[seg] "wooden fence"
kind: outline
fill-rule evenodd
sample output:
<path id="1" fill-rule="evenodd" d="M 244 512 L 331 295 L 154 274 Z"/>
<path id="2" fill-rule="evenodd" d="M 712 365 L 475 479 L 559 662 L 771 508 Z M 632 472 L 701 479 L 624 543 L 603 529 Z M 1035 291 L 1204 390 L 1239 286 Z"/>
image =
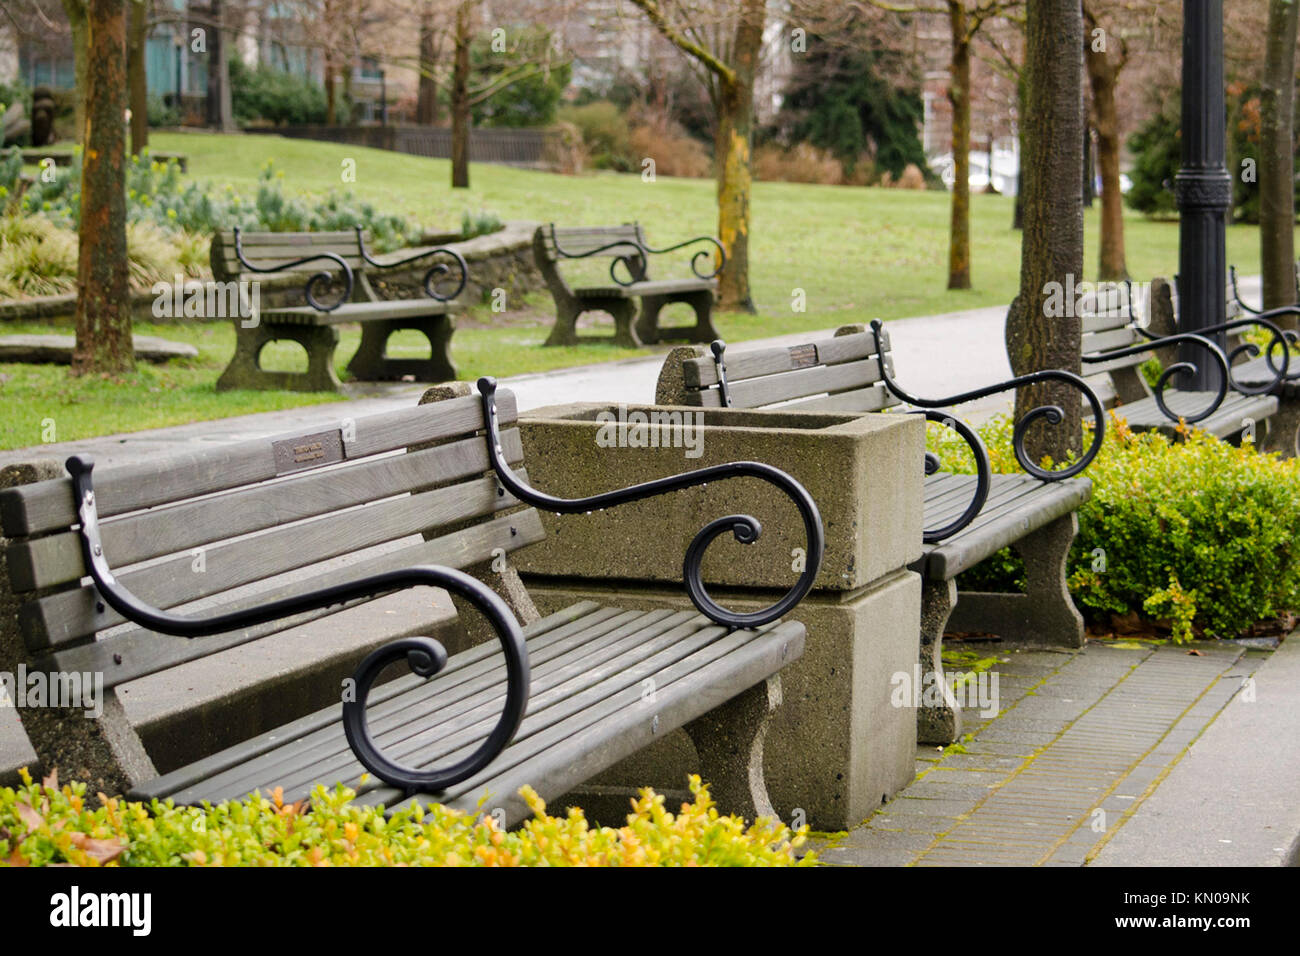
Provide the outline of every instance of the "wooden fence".
<path id="1" fill-rule="evenodd" d="M 305 125 L 277 128 L 272 131 L 285 136 L 384 149 L 415 155 L 446 159 L 451 157 L 451 132 L 449 128 L 412 125 L 356 126 L 349 127 Z M 559 133 L 554 130 L 526 128 L 477 128 L 470 131 L 470 161 L 545 169 L 552 154 L 550 147 L 558 144 Z"/>

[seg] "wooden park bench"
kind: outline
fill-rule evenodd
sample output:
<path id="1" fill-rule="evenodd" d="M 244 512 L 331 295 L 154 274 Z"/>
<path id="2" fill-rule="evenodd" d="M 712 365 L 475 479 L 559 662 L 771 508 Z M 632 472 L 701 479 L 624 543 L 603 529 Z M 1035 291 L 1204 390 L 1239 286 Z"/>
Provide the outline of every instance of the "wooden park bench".
<path id="1" fill-rule="evenodd" d="M 572 345 L 579 341 L 575 327 L 579 315 L 589 311 L 604 311 L 615 319 L 614 343 L 632 348 L 670 338 L 706 343 L 718 337 L 711 318 L 717 287 L 716 277 L 726 259 L 721 244 L 713 237 L 699 237 L 661 249 L 650 248 L 640 224 L 593 227 L 558 227 L 553 223 L 539 226 L 533 240 L 534 258 L 553 296 L 557 312 L 556 323 L 545 344 L 550 345 Z M 699 267 L 715 250 L 707 249 L 696 252 L 691 258 L 692 277 L 670 279 L 651 279 L 648 273 L 649 255 L 671 252 L 697 242 L 711 243 L 716 247 L 716 265 L 706 272 Z M 559 269 L 560 261 L 593 258 L 610 259 L 608 284 L 572 288 Z M 679 328 L 660 328 L 659 316 L 663 306 L 679 302 L 689 304 L 696 313 L 696 325 Z M 641 302 L 639 316 L 635 304 L 638 298 Z"/>
<path id="2" fill-rule="evenodd" d="M 804 627 L 781 618 L 810 588 L 821 558 L 822 526 L 815 504 L 786 474 L 756 463 L 717 466 L 580 501 L 559 501 L 526 485 L 514 395 L 482 379 L 479 395 L 457 394 L 404 410 L 365 417 L 314 433 L 251 441 L 178 457 L 94 470 L 88 458 L 68 459 L 69 476 L 29 482 L 1 491 L 0 668 L 102 675 L 106 694 L 100 719 L 85 720 L 79 710 L 19 710 L 43 768 L 91 775 L 98 785 L 189 804 L 283 787 L 285 801 L 301 800 L 318 784 L 359 784 L 359 801 L 390 806 L 416 795 L 471 812 L 503 811 L 508 825 L 529 815 L 517 791 L 528 783 L 549 801 L 679 726 L 695 738 L 702 771 L 726 807 L 749 814 L 769 812 L 754 743 L 779 697 L 778 672 L 803 652 Z M 685 579 L 697 611 L 627 611 L 585 602 L 540 619 L 507 557 L 544 535 L 538 514 L 526 501 L 564 513 L 608 507 L 738 475 L 765 479 L 795 499 L 809 532 L 809 572 L 768 612 L 735 615 L 714 603 L 700 584 L 700 560 L 713 537 L 739 528 L 735 516 L 710 523 L 688 548 Z M 180 766 L 156 767 L 115 694 L 123 685 L 235 647 L 265 641 L 308 620 L 328 630 L 333 616 L 418 584 L 447 589 L 467 630 L 446 645 L 410 632 L 372 650 L 339 692 L 344 704 L 317 711 Z M 404 663 L 412 672 L 377 684 L 384 666 Z"/>
<path id="3" fill-rule="evenodd" d="M 942 640 L 946 630 L 996 633 L 1005 638 L 1055 646 L 1082 646 L 1084 623 L 1066 588 L 1066 561 L 1077 530 L 1076 510 L 1091 495 L 1091 480 L 1078 477 L 1099 450 L 1104 427 L 1096 430 L 1088 451 L 1067 469 L 1049 472 L 1027 458 L 1023 434 L 1016 434 L 1016 455 L 1028 474 L 992 474 L 982 440 L 964 423 L 939 409 L 1036 382 L 1058 381 L 1076 387 L 1100 417 L 1101 403 L 1080 377 L 1062 371 L 1042 372 L 968 393 L 931 401 L 909 395 L 894 382 L 889 334 L 877 321 L 869 331 L 859 324 L 841 328 L 833 338 L 785 348 L 770 348 L 730 353 L 722 342 L 714 342 L 711 355 L 698 348 L 678 348 L 670 354 L 659 376 L 656 404 L 875 413 L 909 405 L 923 407 L 926 418 L 955 430 L 972 449 L 975 474 L 955 474 L 938 471 L 938 462 L 927 455 L 924 500 L 925 527 L 923 556 L 913 567 L 923 578 L 920 647 L 923 682 L 945 689 L 946 705 L 918 708 L 918 739 L 945 744 L 961 736 L 961 710 L 943 682 Z M 956 576 L 1008 546 L 1024 558 L 1027 582 L 1025 594 L 957 593 Z"/>
<path id="4" fill-rule="evenodd" d="M 1267 385 L 1279 404 L 1278 412 L 1271 420 L 1266 450 L 1274 451 L 1287 458 L 1300 456 L 1300 357 L 1293 350 L 1300 346 L 1300 336 L 1291 328 L 1279 329 L 1288 349 L 1276 347 L 1272 336 L 1262 349 L 1249 350 L 1238 336 L 1231 341 L 1233 357 L 1243 359 L 1233 364 L 1232 373 L 1234 384 L 1257 388 Z M 1228 313 L 1230 319 L 1249 318 L 1274 325 L 1280 320 L 1294 324 L 1300 313 L 1300 306 L 1293 305 L 1267 310 L 1249 305 L 1241 298 L 1235 267 L 1230 267 L 1230 297 Z M 1297 289 L 1300 290 L 1300 264 L 1297 268 Z"/>
<path id="5" fill-rule="evenodd" d="M 1176 298 L 1162 280 L 1154 281 L 1146 315 L 1140 317 L 1130 283 L 1099 287 L 1094 302 L 1086 303 L 1082 321 L 1082 361 L 1085 374 L 1107 374 L 1117 397 L 1116 411 L 1134 431 L 1158 430 L 1176 439 L 1185 425 L 1192 425 L 1222 439 L 1239 440 L 1243 433 L 1255 436 L 1257 425 L 1265 425 L 1278 409 L 1277 399 L 1267 394 L 1272 386 L 1249 386 L 1228 374 L 1229 358 L 1206 336 L 1222 331 L 1236 331 L 1257 322 L 1235 316 L 1223 325 L 1190 333 L 1176 331 Z M 1203 362 L 1218 370 L 1218 391 L 1193 391 L 1171 387 L 1176 375 Z M 1153 389 L 1144 378 L 1140 367 L 1156 352 L 1161 353 L 1164 368 Z M 1172 350 L 1179 345 L 1188 345 L 1197 354 L 1195 361 L 1176 361 Z"/>
<path id="6" fill-rule="evenodd" d="M 469 269 L 461 255 L 442 246 L 393 261 L 377 261 L 367 252 L 368 235 L 358 226 L 355 231 L 300 233 L 221 231 L 213 237 L 210 256 L 214 278 L 219 282 L 258 281 L 257 276 L 275 273 L 309 273 L 303 290 L 307 305 L 260 309 L 258 316 L 234 316 L 237 338 L 235 355 L 216 383 L 218 390 L 245 388 L 336 391 L 341 387 L 333 365 L 339 338 L 338 325 L 359 323 L 363 339 L 346 369 L 360 381 L 399 380 L 408 376 L 420 382 L 444 382 L 457 378 L 449 353 L 455 315 L 465 308 L 455 300 L 466 284 Z M 434 260 L 423 281 L 427 297 L 407 300 L 381 300 L 369 280 L 370 273 L 406 267 L 421 259 Z M 307 351 L 306 372 L 266 371 L 259 361 L 264 346 L 275 340 L 295 340 Z M 389 358 L 385 352 L 390 335 L 403 328 L 420 331 L 430 344 L 430 358 Z M 325 289 L 335 282 L 343 286 L 342 295 Z"/>

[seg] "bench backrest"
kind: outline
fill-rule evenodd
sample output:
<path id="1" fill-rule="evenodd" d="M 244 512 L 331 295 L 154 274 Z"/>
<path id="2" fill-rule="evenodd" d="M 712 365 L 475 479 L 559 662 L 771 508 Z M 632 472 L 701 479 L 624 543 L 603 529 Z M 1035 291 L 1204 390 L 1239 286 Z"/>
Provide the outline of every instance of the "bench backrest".
<path id="1" fill-rule="evenodd" d="M 165 459 L 95 469 L 95 486 L 105 551 L 120 581 L 144 601 L 185 613 L 201 600 L 205 614 L 260 603 L 385 570 L 432 563 L 465 569 L 543 538 L 539 517 L 501 489 L 488 461 L 479 396 L 469 395 L 351 420 L 304 434 L 254 440 Z M 65 476 L 0 491 L 0 529 L 8 580 L 0 580 L 4 604 L 17 607 L 17 628 L 31 660 L 48 670 L 103 673 L 108 688 L 334 613 L 338 607 L 235 632 L 192 640 L 162 635 L 129 624 L 99 601 L 80 556 L 71 480 Z M 517 427 L 502 427 L 503 449 L 513 463 L 523 458 Z M 502 426 L 517 419 L 513 393 L 499 390 L 496 401 Z M 8 614 L 0 629 L 15 626 Z"/>
<path id="2" fill-rule="evenodd" d="M 276 268 L 290 262 L 323 253 L 331 253 L 342 258 L 355 273 L 363 276 L 367 266 L 361 255 L 356 232 L 349 230 L 321 232 L 259 232 L 241 231 L 241 246 L 245 260 L 261 269 Z M 233 230 L 220 230 L 214 235 L 209 253 L 214 278 L 223 281 L 233 280 L 246 272 L 236 253 Z M 335 271 L 326 259 L 302 265 L 301 272 Z M 369 248 L 370 238 L 369 232 L 363 232 L 363 238 Z"/>
<path id="3" fill-rule="evenodd" d="M 739 408 L 758 408 L 772 405 L 809 410 L 870 412 L 901 404 L 883 385 L 880 361 L 893 374 L 887 330 L 882 330 L 883 355 L 878 354 L 872 331 L 852 332 L 821 341 L 788 347 L 724 353 L 724 361 L 731 406 Z M 669 363 L 679 363 L 681 368 L 661 377 L 661 383 L 680 380 L 681 392 L 676 395 L 666 395 L 661 387 L 657 402 L 710 407 L 723 406 L 718 368 L 712 356 L 682 357 L 691 353 L 679 350 L 669 357 Z"/>
<path id="4" fill-rule="evenodd" d="M 541 225 L 537 230 L 535 246 L 546 260 L 553 263 L 564 258 L 612 258 L 629 257 L 642 258 L 645 241 L 643 228 L 637 223 L 610 226 L 559 227 L 552 223 Z"/>
<path id="5" fill-rule="evenodd" d="M 1135 301 L 1129 302 L 1130 290 L 1125 284 L 1104 284 L 1098 283 L 1094 294 L 1082 298 L 1081 323 L 1082 327 L 1081 354 L 1090 356 L 1123 349 L 1146 341 L 1133 325 L 1134 321 L 1143 321 L 1143 309 L 1150 307 L 1135 296 Z M 1153 355 L 1148 352 L 1085 365 L 1085 374 L 1100 374 L 1140 366 Z"/>

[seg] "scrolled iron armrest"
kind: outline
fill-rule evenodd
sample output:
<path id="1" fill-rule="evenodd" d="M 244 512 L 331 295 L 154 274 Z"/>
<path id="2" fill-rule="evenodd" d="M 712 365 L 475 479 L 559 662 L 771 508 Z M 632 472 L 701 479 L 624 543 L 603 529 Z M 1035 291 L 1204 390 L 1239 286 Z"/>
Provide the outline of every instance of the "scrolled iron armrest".
<path id="1" fill-rule="evenodd" d="M 422 285 L 427 295 L 435 300 L 444 302 L 453 300 L 459 296 L 467 284 L 469 271 L 467 263 L 461 254 L 447 247 L 438 247 L 392 262 L 382 263 L 371 257 L 364 242 L 362 226 L 358 225 L 355 228 L 359 251 L 362 258 L 371 268 L 390 269 L 401 267 L 424 258 L 439 256 L 449 256 L 453 263 L 435 262 L 425 274 Z M 437 291 L 437 283 L 452 272 L 453 264 L 458 271 L 459 276 L 455 289 L 449 294 L 442 294 Z"/>
<path id="2" fill-rule="evenodd" d="M 1130 326 L 1146 339 L 1148 343 L 1082 356 L 1084 364 L 1095 364 L 1152 351 L 1181 343 L 1189 343 L 1205 349 L 1220 369 L 1219 384 L 1214 401 L 1204 410 L 1193 416 L 1180 416 L 1169 409 L 1163 398 L 1164 389 L 1173 375 L 1180 373 L 1195 373 L 1199 370 L 1193 362 L 1178 362 L 1171 365 L 1158 377 L 1154 393 L 1155 402 L 1163 414 L 1172 422 L 1184 421 L 1190 425 L 1204 420 L 1216 412 L 1226 397 L 1231 379 L 1227 357 L 1214 342 L 1199 335 L 1190 333 L 1178 333 L 1166 336 L 1158 336 L 1135 324 Z"/>
<path id="3" fill-rule="evenodd" d="M 1092 388 L 1079 376 L 1063 370 L 1042 370 L 968 392 L 937 399 L 924 399 L 906 392 L 894 380 L 885 361 L 880 362 L 882 380 L 889 391 L 904 402 L 925 409 L 947 408 L 1002 392 L 1055 381 L 1071 386 L 1079 391 L 1090 406 L 1095 424 L 1091 445 L 1079 459 L 1064 469 L 1052 471 L 1043 468 L 1031 459 L 1025 446 L 1028 430 L 1035 421 L 1043 420 L 1050 425 L 1061 425 L 1065 419 L 1064 410 L 1055 405 L 1038 406 L 1027 413 L 1013 428 L 1013 450 L 1019 464 L 1025 472 L 1045 482 L 1061 481 L 1081 474 L 1097 456 L 1104 440 L 1105 419 L 1101 402 Z M 927 419 L 941 423 L 958 432 L 974 451 L 979 479 L 976 497 L 961 518 L 934 540 L 941 540 L 964 528 L 978 513 L 987 494 L 989 467 L 986 451 L 975 433 L 959 420 L 927 410 Z M 870 325 L 875 340 L 877 355 L 884 356 L 883 323 L 876 318 Z"/>
<path id="4" fill-rule="evenodd" d="M 503 647 L 507 673 L 506 699 L 501 716 L 486 739 L 475 751 L 445 769 L 416 770 L 391 761 L 382 754 L 370 733 L 364 709 L 373 683 L 387 665 L 404 660 L 415 674 L 428 678 L 442 670 L 448 660 L 446 650 L 438 641 L 425 637 L 406 637 L 378 648 L 362 661 L 355 673 L 355 698 L 342 704 L 345 737 L 361 764 L 378 778 L 409 793 L 441 791 L 480 772 L 506 747 L 522 720 L 529 695 L 529 661 L 524 635 L 506 603 L 489 588 L 459 570 L 435 565 L 422 565 L 386 572 L 249 608 L 203 617 L 182 616 L 163 611 L 140 600 L 117 581 L 103 552 L 92 480 L 93 460 L 88 456 L 73 456 L 65 462 L 72 479 L 80 527 L 79 536 L 84 562 L 103 600 L 126 619 L 159 632 L 193 638 L 249 627 L 360 598 L 372 597 L 417 585 L 440 587 L 461 595 L 490 621 Z"/>
<path id="5" fill-rule="evenodd" d="M 1282 381 L 1292 382 L 1300 379 L 1300 367 L 1293 373 L 1287 372 L 1290 360 L 1289 351 L 1291 347 L 1300 348 L 1300 336 L 1294 331 L 1276 326 L 1271 320 L 1284 315 L 1300 316 L 1300 305 L 1289 305 L 1266 310 L 1250 306 L 1240 297 L 1235 266 L 1229 266 L 1230 282 L 1235 302 L 1255 319 L 1237 320 L 1246 323 L 1254 322 L 1265 325 L 1272 334 L 1265 357 L 1269 369 L 1274 372 L 1276 377 L 1264 387 L 1263 391 L 1247 391 L 1234 382 L 1233 387 L 1244 394 L 1262 394 L 1273 389 Z M 1247 342 L 1234 350 L 1228 358 L 1230 362 L 1243 352 L 1252 356 L 1259 355 L 1259 348 Z M 1283 348 L 1283 366 L 1280 370 L 1274 362 L 1274 351 L 1278 344 L 1278 334 L 1285 344 Z M 1212 329 L 1199 331 L 1215 331 L 1232 327 L 1232 322 Z"/>
<path id="6" fill-rule="evenodd" d="M 345 282 L 344 292 L 340 300 L 330 305 L 322 304 L 315 296 L 314 289 L 319 282 L 329 283 L 333 282 L 333 275 L 328 271 L 322 271 L 310 277 L 304 287 L 304 295 L 308 303 L 319 312 L 331 312 L 351 299 L 354 286 L 354 275 L 351 268 L 343 258 L 334 253 L 324 252 L 272 267 L 259 267 L 252 264 L 243 255 L 241 227 L 234 227 L 233 232 L 236 256 L 243 267 L 249 271 L 264 274 L 290 270 L 308 263 L 324 260 L 333 262 L 343 274 Z"/>
<path id="7" fill-rule="evenodd" d="M 824 531 L 818 507 L 805 488 L 786 472 L 760 462 L 746 461 L 710 466 L 680 475 L 662 478 L 618 490 L 578 499 L 563 499 L 535 490 L 517 477 L 508 464 L 501 444 L 495 399 L 496 381 L 488 376 L 478 380 L 491 464 L 504 489 L 521 501 L 557 514 L 587 513 L 725 479 L 745 476 L 758 478 L 781 489 L 797 506 L 803 521 L 808 545 L 804 568 L 793 588 L 767 609 L 746 613 L 732 612 L 714 602 L 702 583 L 702 563 L 707 548 L 715 539 L 729 530 L 741 544 L 753 544 L 761 535 L 761 524 L 752 516 L 740 514 L 717 518 L 699 531 L 688 546 L 682 570 L 689 597 L 698 610 L 713 622 L 734 629 L 759 627 L 783 617 L 808 593 L 817 577 L 824 553 Z"/>
<path id="8" fill-rule="evenodd" d="M 699 236 L 664 248 L 657 249 L 643 243 L 642 247 L 647 254 L 664 254 L 700 242 L 712 243 L 716 252 L 716 263 L 712 270 L 707 273 L 701 272 L 698 266 L 699 259 L 711 256 L 711 252 L 707 250 L 701 250 L 693 254 L 691 260 L 691 270 L 699 279 L 712 279 L 717 277 L 725 266 L 726 262 L 726 250 L 719 240 L 711 236 Z"/>
<path id="9" fill-rule="evenodd" d="M 633 240 L 623 239 L 580 253 L 575 253 L 564 250 L 552 232 L 552 242 L 558 255 L 568 259 L 583 259 L 614 249 L 622 249 L 634 245 L 639 251 L 639 255 L 621 255 L 614 257 L 610 264 L 609 271 L 612 281 L 621 286 L 627 287 L 645 279 L 646 273 L 646 251 L 643 245 Z M 628 270 L 628 276 L 626 280 L 619 277 L 616 270 L 621 263 Z"/>

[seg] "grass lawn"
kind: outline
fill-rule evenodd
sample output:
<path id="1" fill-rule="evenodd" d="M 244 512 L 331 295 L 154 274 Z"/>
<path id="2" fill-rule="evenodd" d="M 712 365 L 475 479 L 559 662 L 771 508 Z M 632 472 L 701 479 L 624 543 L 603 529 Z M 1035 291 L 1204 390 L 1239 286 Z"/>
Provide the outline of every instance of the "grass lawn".
<path id="1" fill-rule="evenodd" d="M 751 277 L 757 315 L 720 315 L 717 326 L 730 342 L 853 322 L 930 314 L 1008 303 L 1018 288 L 1020 234 L 1010 229 L 1012 200 L 979 194 L 972 198 L 973 290 L 945 290 L 950 197 L 945 193 L 758 182 L 754 187 Z M 150 137 L 154 149 L 186 153 L 190 176 L 251 194 L 263 164 L 272 157 L 288 189 L 315 193 L 345 188 L 387 210 L 401 211 L 430 229 L 457 229 L 464 211 L 490 210 L 505 218 L 588 224 L 641 220 L 654 244 L 665 245 L 717 230 L 713 181 L 663 178 L 647 183 L 637 174 L 597 173 L 573 177 L 476 163 L 471 169 L 471 190 L 449 189 L 449 162 L 362 148 L 268 136 L 156 133 Z M 214 392 L 215 379 L 233 352 L 234 330 L 227 325 L 141 326 L 137 331 L 193 343 L 201 350 L 197 360 L 141 369 L 129 383 L 70 382 L 63 367 L 0 365 L 0 395 L 6 411 L 0 424 L 0 447 L 19 447 L 40 442 L 43 420 L 55 419 L 58 441 L 332 400 L 331 396 L 275 392 Z M 633 351 L 602 344 L 542 349 L 552 312 L 548 295 L 510 306 L 520 310 L 509 325 L 493 327 L 491 313 L 481 307 L 452 340 L 452 355 L 463 379 L 490 373 L 501 377 L 630 356 Z M 1130 272 L 1142 279 L 1176 272 L 1178 226 L 1128 216 L 1126 234 Z M 1228 230 L 1228 258 L 1245 274 L 1259 271 L 1258 230 L 1236 225 Z M 1086 277 L 1096 269 L 1097 208 L 1086 212 Z M 351 356 L 360 333 L 344 327 L 339 367 Z M 0 333 L 50 331 L 48 326 L 6 324 Z M 356 161 L 356 183 L 340 181 L 345 158 Z M 666 276 L 687 267 L 684 255 L 660 269 Z M 285 345 L 272 359 L 283 368 L 296 347 Z M 417 348 L 415 337 L 395 341 L 397 354 Z M 792 308 L 800 289 L 807 303 L 805 312 Z"/>

